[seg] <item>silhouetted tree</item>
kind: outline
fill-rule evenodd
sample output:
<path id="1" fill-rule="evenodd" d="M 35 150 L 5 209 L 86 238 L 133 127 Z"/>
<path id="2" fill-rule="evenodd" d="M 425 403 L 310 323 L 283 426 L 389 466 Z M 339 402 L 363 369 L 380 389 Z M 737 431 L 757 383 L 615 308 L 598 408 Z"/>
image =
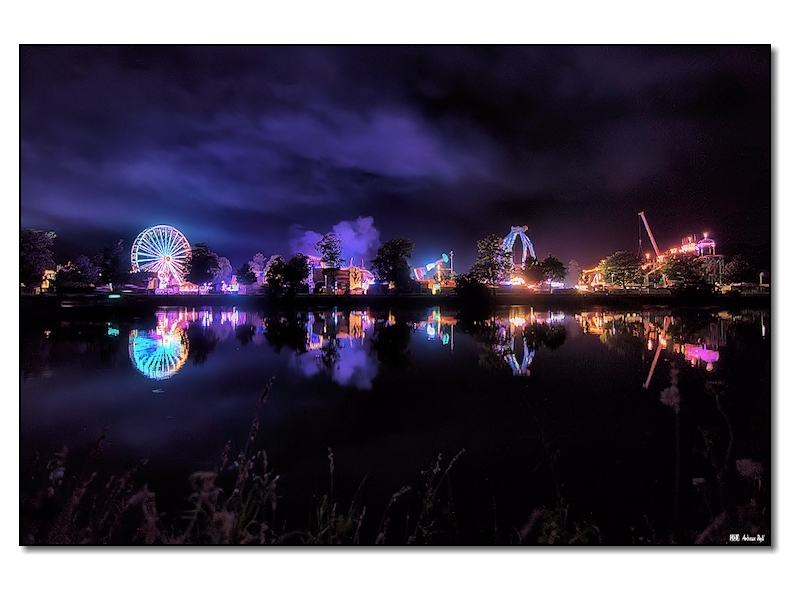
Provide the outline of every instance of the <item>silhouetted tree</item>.
<path id="1" fill-rule="evenodd" d="M 330 286 L 334 292 L 337 277 L 340 267 L 345 261 L 342 257 L 341 244 L 342 240 L 339 236 L 333 233 L 327 233 L 316 244 L 316 248 L 321 254 L 321 261 L 325 266 L 322 270 L 326 286 Z"/>
<path id="2" fill-rule="evenodd" d="M 513 270 L 512 257 L 512 252 L 506 250 L 504 246 L 504 240 L 497 235 L 493 234 L 477 241 L 478 257 L 469 272 L 476 277 L 482 283 L 494 287 L 499 283 L 509 278 Z"/>
<path id="3" fill-rule="evenodd" d="M 411 271 L 408 260 L 413 255 L 414 245 L 410 239 L 402 237 L 396 237 L 383 244 L 378 248 L 376 256 L 371 262 L 371 269 L 378 281 L 392 283 L 397 291 L 408 291 L 412 289 Z"/>
<path id="4" fill-rule="evenodd" d="M 23 229 L 20 234 L 20 283 L 25 291 L 30 291 L 41 286 L 45 270 L 55 270 L 55 263 L 53 259 L 53 248 L 56 233 L 33 229 Z"/>
<path id="5" fill-rule="evenodd" d="M 603 280 L 611 284 L 618 284 L 624 288 L 629 284 L 637 283 L 641 282 L 644 273 L 641 268 L 641 263 L 638 257 L 634 253 L 626 251 L 617 251 L 601 261 L 600 266 Z"/>
<path id="6" fill-rule="evenodd" d="M 461 306 L 461 312 L 464 317 L 485 317 L 489 308 L 493 302 L 493 298 L 490 291 L 475 275 L 468 273 L 457 275 L 455 291 L 459 298 Z"/>
<path id="7" fill-rule="evenodd" d="M 99 252 L 94 259 L 94 263 L 99 270 L 101 283 L 110 286 L 112 290 L 121 285 L 128 272 L 123 260 L 123 240 L 119 240 L 112 245 L 100 248 Z"/>
<path id="8" fill-rule="evenodd" d="M 187 272 L 185 277 L 187 281 L 200 285 L 212 282 L 220 271 L 219 259 L 217 254 L 210 251 L 206 243 L 196 243 L 192 248 L 186 263 Z"/>
<path id="9" fill-rule="evenodd" d="M 567 269 L 561 261 L 552 254 L 549 254 L 540 264 L 543 276 L 549 280 L 559 282 L 564 280 L 567 274 Z"/>
<path id="10" fill-rule="evenodd" d="M 308 259 L 304 254 L 298 253 L 286 262 L 281 257 L 276 256 L 270 265 L 266 277 L 267 287 L 270 294 L 278 296 L 285 292 L 292 296 L 299 290 L 301 285 L 306 281 L 309 275 L 309 268 Z"/>
<path id="11" fill-rule="evenodd" d="M 256 283 L 256 278 L 255 274 L 251 268 L 249 263 L 245 263 L 241 267 L 236 270 L 236 279 L 239 284 L 247 285 L 251 285 Z"/>
<path id="12" fill-rule="evenodd" d="M 60 269 L 57 273 L 55 281 L 56 289 L 60 292 L 72 290 L 87 290 L 92 289 L 99 280 L 99 271 L 91 259 L 85 255 L 81 255 L 72 263 L 70 263 Z"/>
<path id="13" fill-rule="evenodd" d="M 528 256 L 525 261 L 523 273 L 524 279 L 527 284 L 537 284 L 541 283 L 545 280 L 544 269 L 538 260 L 533 257 Z"/>
<path id="14" fill-rule="evenodd" d="M 688 256 L 680 256 L 678 257 L 670 257 L 666 262 L 664 268 L 664 272 L 667 277 L 672 283 L 674 287 L 687 291 L 709 291 L 713 288 L 707 280 L 708 271 L 704 263 L 701 259 L 695 258 Z"/>
<path id="15" fill-rule="evenodd" d="M 732 283 L 755 282 L 755 274 L 751 265 L 745 256 L 738 254 L 729 262 L 724 266 L 723 273 L 723 278 L 726 283 Z"/>

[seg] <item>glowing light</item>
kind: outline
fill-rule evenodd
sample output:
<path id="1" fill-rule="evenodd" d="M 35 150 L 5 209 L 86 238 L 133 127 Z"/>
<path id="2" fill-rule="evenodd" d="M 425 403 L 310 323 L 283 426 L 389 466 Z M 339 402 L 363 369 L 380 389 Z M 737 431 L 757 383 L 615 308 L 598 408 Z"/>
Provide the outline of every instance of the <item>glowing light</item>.
<path id="1" fill-rule="evenodd" d="M 523 326 L 526 322 L 526 319 L 521 317 L 515 317 L 510 319 L 510 322 L 514 325 L 519 327 Z"/>
<path id="2" fill-rule="evenodd" d="M 156 330 L 130 330 L 129 345 L 129 355 L 135 367 L 150 379 L 163 380 L 172 377 L 184 364 L 188 356 L 188 342 L 184 329 L 184 323 L 177 320 L 170 324 L 171 319 L 162 313 Z"/>
<path id="3" fill-rule="evenodd" d="M 156 225 L 143 230 L 133 242 L 131 250 L 131 272 L 147 271 L 157 273 L 161 281 L 166 285 L 172 281 L 179 285 L 184 282 L 187 261 L 191 248 L 185 236 L 177 229 L 168 225 Z"/>
<path id="4" fill-rule="evenodd" d="M 714 350 L 707 349 L 704 345 L 691 345 L 687 344 L 684 348 L 684 356 L 692 365 L 696 365 L 700 361 L 704 362 L 711 365 L 711 369 L 707 370 L 712 370 L 712 363 L 718 362 L 719 358 L 719 352 Z"/>
<path id="5" fill-rule="evenodd" d="M 107 296 L 109 297 L 107 298 L 112 299 L 116 299 L 120 298 L 120 295 L 118 294 L 111 294 Z"/>

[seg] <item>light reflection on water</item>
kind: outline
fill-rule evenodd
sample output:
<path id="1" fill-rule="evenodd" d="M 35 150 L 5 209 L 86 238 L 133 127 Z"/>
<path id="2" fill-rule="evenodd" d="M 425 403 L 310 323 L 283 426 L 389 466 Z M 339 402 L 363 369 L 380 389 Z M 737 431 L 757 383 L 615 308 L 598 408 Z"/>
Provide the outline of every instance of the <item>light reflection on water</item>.
<path id="1" fill-rule="evenodd" d="M 211 309 L 189 310 L 182 308 L 156 311 L 156 329 L 129 331 L 129 358 L 141 373 L 153 380 L 168 379 L 182 369 L 189 355 L 190 326 L 197 327 L 221 341 L 234 334 L 244 343 L 261 335 L 277 342 L 284 323 L 295 323 L 297 332 L 304 330 L 304 342 L 295 344 L 279 342 L 294 350 L 290 365 L 307 377 L 325 373 L 340 385 L 371 389 L 378 370 L 378 361 L 370 353 L 370 342 L 379 328 L 392 326 L 397 322 L 391 312 L 376 319 L 369 309 L 307 312 L 296 318 L 268 318 L 238 309 L 215 311 Z M 727 327 L 734 322 L 757 320 L 723 311 L 709 318 L 707 325 L 687 326 L 667 311 L 625 312 L 588 311 L 575 314 L 573 318 L 585 333 L 599 336 L 601 342 L 610 348 L 621 349 L 636 344 L 653 355 L 644 387 L 648 387 L 661 353 L 680 355 L 692 366 L 699 366 L 710 372 L 719 360 L 720 349 L 726 346 Z M 564 342 L 566 315 L 562 312 L 537 312 L 526 306 L 512 306 L 506 310 L 474 325 L 470 332 L 489 345 L 482 356 L 494 354 L 517 377 L 529 376 L 536 353 L 543 344 L 554 350 Z M 454 350 L 457 317 L 436 307 L 429 310 L 424 318 L 406 322 L 415 334 Z M 760 312 L 761 334 L 764 339 L 767 332 L 764 312 Z M 107 335 L 118 335 L 118 329 L 110 327 Z M 481 366 L 492 362 L 481 358 Z"/>
<path id="2" fill-rule="evenodd" d="M 312 474 L 322 472 L 329 445 L 349 464 L 378 474 L 385 500 L 442 451 L 450 456 L 466 447 L 467 482 L 474 489 L 481 473 L 501 487 L 480 490 L 483 503 L 495 495 L 502 511 L 509 493 L 511 511 L 526 520 L 524 497 L 555 477 L 534 469 L 546 455 L 537 443 L 562 445 L 565 490 L 576 490 L 575 504 L 597 511 L 593 519 L 622 541 L 645 512 L 670 522 L 656 496 L 680 489 L 690 507 L 705 480 L 712 495 L 719 480 L 712 464 L 720 465 L 734 436 L 733 461 L 766 461 L 768 424 L 758 412 L 771 400 L 765 386 L 770 330 L 767 312 L 674 312 L 664 308 L 633 311 L 590 310 L 572 314 L 513 306 L 474 320 L 437 307 L 418 312 L 334 309 L 266 315 L 255 311 L 162 308 L 152 323 L 55 322 L 36 332 L 22 330 L 21 447 L 46 453 L 50 448 L 92 448 L 98 432 L 109 424 L 118 460 L 146 457 L 166 471 L 209 468 L 224 442 L 244 432 L 263 383 L 278 374 L 262 418 L 261 443 L 297 487 L 315 485 Z M 681 369 L 672 406 L 684 410 L 670 415 L 666 407 L 674 366 Z M 183 494 L 174 471 L 172 484 L 162 475 L 156 493 Z M 705 393 L 707 381 L 729 389 L 721 401 Z M 705 528 L 707 515 L 697 505 L 693 527 Z M 674 421 L 681 419 L 682 446 L 676 447 Z M 678 463 L 683 469 L 681 484 L 670 478 Z M 719 401 L 733 427 L 723 420 Z"/>

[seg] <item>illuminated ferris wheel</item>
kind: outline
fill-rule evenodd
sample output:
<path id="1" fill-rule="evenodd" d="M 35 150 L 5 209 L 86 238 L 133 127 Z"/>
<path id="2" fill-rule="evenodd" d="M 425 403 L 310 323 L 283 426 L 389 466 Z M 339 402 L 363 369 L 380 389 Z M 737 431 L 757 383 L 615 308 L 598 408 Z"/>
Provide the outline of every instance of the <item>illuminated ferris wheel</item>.
<path id="1" fill-rule="evenodd" d="M 132 245 L 131 252 L 131 272 L 146 271 L 157 273 L 160 279 L 179 284 L 183 283 L 187 268 L 187 262 L 191 249 L 186 237 L 177 229 L 168 225 L 155 225 L 144 230 L 137 237 Z"/>

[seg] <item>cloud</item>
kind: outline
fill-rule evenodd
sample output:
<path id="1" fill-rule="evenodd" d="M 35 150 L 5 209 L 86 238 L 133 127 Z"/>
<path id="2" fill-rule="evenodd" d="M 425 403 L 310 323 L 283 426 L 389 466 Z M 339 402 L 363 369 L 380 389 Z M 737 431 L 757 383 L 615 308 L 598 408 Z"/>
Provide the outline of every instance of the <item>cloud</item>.
<path id="1" fill-rule="evenodd" d="M 344 220 L 332 226 L 332 232 L 338 235 L 341 240 L 342 255 L 348 265 L 352 261 L 358 265 L 364 260 L 369 260 L 374 256 L 379 244 L 379 232 L 374 223 L 373 216 L 364 217 L 360 215 L 355 221 Z M 315 245 L 324 235 L 312 230 L 302 231 L 298 225 L 292 229 L 301 234 L 289 241 L 293 253 L 299 252 L 309 255 L 320 256 L 320 253 L 316 250 Z"/>

